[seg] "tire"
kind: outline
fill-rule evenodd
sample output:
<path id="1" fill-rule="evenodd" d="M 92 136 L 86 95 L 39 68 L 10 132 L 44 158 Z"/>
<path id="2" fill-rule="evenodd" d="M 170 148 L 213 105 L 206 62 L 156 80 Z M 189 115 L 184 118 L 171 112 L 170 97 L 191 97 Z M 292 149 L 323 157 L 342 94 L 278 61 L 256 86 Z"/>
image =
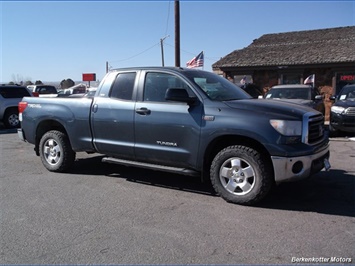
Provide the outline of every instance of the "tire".
<path id="1" fill-rule="evenodd" d="M 272 176 L 272 172 L 267 162 L 263 160 L 261 154 L 252 148 L 240 145 L 226 147 L 216 155 L 211 165 L 210 172 L 210 177 L 213 187 L 218 195 L 228 202 L 245 205 L 252 205 L 258 202 L 268 194 L 272 187 L 273 181 Z"/>
<path id="2" fill-rule="evenodd" d="M 49 171 L 56 172 L 64 172 L 68 170 L 72 165 L 75 160 L 75 153 L 72 149 L 67 135 L 59 131 L 54 130 L 48 132 L 44 134 L 40 141 L 39 147 L 40 155 L 41 160 L 43 164 Z"/>
<path id="3" fill-rule="evenodd" d="M 20 127 L 19 115 L 17 110 L 13 109 L 9 109 L 11 110 L 7 110 L 4 116 L 4 117 L 3 121 L 6 128 L 16 128 Z"/>
<path id="4" fill-rule="evenodd" d="M 339 131 L 332 126 L 330 122 L 328 127 L 329 129 L 329 136 L 332 137 L 337 137 L 339 135 Z"/>

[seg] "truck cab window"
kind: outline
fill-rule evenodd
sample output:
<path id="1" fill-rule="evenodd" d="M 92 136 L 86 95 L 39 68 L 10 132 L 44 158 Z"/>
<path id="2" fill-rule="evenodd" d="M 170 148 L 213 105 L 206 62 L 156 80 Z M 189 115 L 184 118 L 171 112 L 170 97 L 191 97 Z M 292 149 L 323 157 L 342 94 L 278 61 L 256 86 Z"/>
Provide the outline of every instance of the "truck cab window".
<path id="1" fill-rule="evenodd" d="M 125 100 L 132 100 L 132 97 L 134 85 L 136 74 L 135 72 L 131 72 L 129 73 L 124 73 L 118 74 L 111 89 L 110 96 L 111 98 L 115 98 Z"/>
<path id="2" fill-rule="evenodd" d="M 153 72 L 147 73 L 144 88 L 144 101 L 166 102 L 165 95 L 168 88 L 182 88 L 188 91 L 189 95 L 193 95 L 192 91 L 186 83 L 178 77 L 170 74 Z"/>

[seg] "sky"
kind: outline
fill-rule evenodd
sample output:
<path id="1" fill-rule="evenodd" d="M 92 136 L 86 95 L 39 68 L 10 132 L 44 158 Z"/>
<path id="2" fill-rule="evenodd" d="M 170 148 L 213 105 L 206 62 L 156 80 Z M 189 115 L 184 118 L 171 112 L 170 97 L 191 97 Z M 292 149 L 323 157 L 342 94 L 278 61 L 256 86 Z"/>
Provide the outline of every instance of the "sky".
<path id="1" fill-rule="evenodd" d="M 155 1 L 0 1 L 1 24 L 0 29 L 0 79 L 0 83 L 27 81 L 55 82 L 70 78 L 75 81 L 82 81 L 82 73 L 95 73 L 99 82 L 106 74 L 106 61 L 110 69 L 137 66 L 162 66 L 161 40 L 163 39 L 164 61 L 165 66 L 175 66 L 175 1 L 162 0 Z M 265 34 L 350 26 L 355 26 L 355 1 L 218 1 L 194 1 L 180 0 L 180 56 L 181 66 L 185 67 L 187 62 L 202 51 L 204 52 L 204 70 L 212 71 L 212 64 L 233 51 L 247 47 L 256 39 Z"/>

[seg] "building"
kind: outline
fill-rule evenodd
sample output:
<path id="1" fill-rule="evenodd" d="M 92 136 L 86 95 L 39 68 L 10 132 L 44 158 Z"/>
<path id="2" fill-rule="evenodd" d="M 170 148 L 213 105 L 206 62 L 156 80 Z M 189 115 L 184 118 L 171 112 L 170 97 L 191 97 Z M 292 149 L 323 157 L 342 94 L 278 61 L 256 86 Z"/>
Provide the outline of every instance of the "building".
<path id="1" fill-rule="evenodd" d="M 262 90 L 264 88 L 279 84 L 302 84 L 305 79 L 310 75 L 315 74 L 315 86 L 319 88 L 326 86 L 333 88 L 331 93 L 336 94 L 346 84 L 351 83 L 355 83 L 355 26 L 342 27 L 270 34 L 266 34 L 255 40 L 248 46 L 242 49 L 233 51 L 212 65 L 213 71 L 229 79 L 233 79 L 234 83 L 239 84 L 240 80 L 244 77 Z"/>

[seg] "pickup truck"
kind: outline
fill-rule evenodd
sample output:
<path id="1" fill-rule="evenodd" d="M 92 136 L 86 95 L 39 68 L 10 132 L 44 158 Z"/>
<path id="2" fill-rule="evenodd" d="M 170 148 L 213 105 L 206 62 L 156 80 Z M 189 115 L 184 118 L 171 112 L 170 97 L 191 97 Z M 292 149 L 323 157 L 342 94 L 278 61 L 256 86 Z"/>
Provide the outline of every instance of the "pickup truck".
<path id="1" fill-rule="evenodd" d="M 314 109 L 296 104 L 292 104 L 279 101 L 254 99 L 240 88 L 224 78 L 213 73 L 201 70 L 172 67 L 121 68 L 108 72 L 98 87 L 94 97 L 72 98 L 24 98 L 19 105 L 21 128 L 17 130 L 19 138 L 34 145 L 35 152 L 49 171 L 60 172 L 68 171 L 74 162 L 77 152 L 97 153 L 104 155 L 102 161 L 194 176 L 200 176 L 202 180 L 210 181 L 217 194 L 228 202 L 247 205 L 255 204 L 267 195 L 274 184 L 306 178 L 324 168 L 329 170 L 329 141 L 324 129 L 323 115 Z"/>

